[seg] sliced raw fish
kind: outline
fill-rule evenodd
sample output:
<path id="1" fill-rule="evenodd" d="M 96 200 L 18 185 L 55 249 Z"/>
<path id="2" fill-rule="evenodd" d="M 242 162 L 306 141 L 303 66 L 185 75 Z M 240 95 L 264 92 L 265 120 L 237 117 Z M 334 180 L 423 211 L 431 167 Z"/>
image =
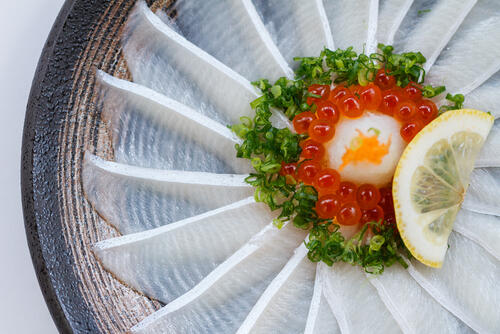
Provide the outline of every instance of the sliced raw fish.
<path id="1" fill-rule="evenodd" d="M 477 1 L 478 0 L 426 0 L 422 1 L 415 1 L 401 24 L 401 28 L 396 32 L 394 45 L 397 52 L 415 52 L 420 51 L 428 59 L 423 68 L 429 70 L 457 30 L 465 18 Z"/>
<path id="2" fill-rule="evenodd" d="M 238 122 L 241 116 L 248 116 L 252 118 L 254 114 L 249 104 L 260 95 L 249 81 L 225 65 L 178 34 L 175 30 L 168 26 L 141 1 L 132 13 L 126 27 L 123 52 L 134 81 L 191 107 L 199 112 L 214 118 L 225 124 Z"/>
<path id="3" fill-rule="evenodd" d="M 403 20 L 410 8 L 414 0 L 380 0 L 380 5 L 378 21 L 377 32 L 377 38 L 378 42 L 388 45 L 393 45 L 394 37 Z"/>
<path id="4" fill-rule="evenodd" d="M 150 297 L 167 303 L 190 290 L 220 264 L 228 258 L 256 234 L 272 221 L 273 216 L 262 203 L 255 203 L 252 197 L 230 205 L 154 229 L 107 240 L 97 243 L 94 248 L 94 252 L 105 268 L 112 272 L 116 277 L 126 284 Z"/>
<path id="5" fill-rule="evenodd" d="M 369 54 L 375 51 L 377 46 L 376 37 L 379 0 L 323 0 L 325 10 L 330 26 L 335 46 L 337 48 L 345 49 L 352 46 L 356 52 Z"/>
<path id="6" fill-rule="evenodd" d="M 264 291 L 290 258 L 290 254 L 304 240 L 305 232 L 299 230 L 289 224 L 280 230 L 272 226 L 245 245 L 213 271 L 195 287 L 157 312 L 148 317 L 132 329 L 131 333 L 198 333 L 202 334 L 215 333 L 235 333 L 259 298 Z"/>
<path id="7" fill-rule="evenodd" d="M 500 69 L 500 2 L 491 0 L 478 1 L 449 43 L 439 56 L 426 78 L 429 84 L 438 85 L 445 85 L 448 92 L 466 94 L 477 88 Z M 443 17 L 439 25 L 442 29 Z M 453 19 L 447 22 L 455 22 L 455 17 Z"/>
<path id="8" fill-rule="evenodd" d="M 250 80 L 256 80 L 262 77 L 269 77 L 275 79 L 282 76 L 293 76 L 293 72 L 288 65 L 274 43 L 250 0 L 229 0 L 207 1 L 178 0 L 168 9 L 176 11 L 175 20 L 166 23 L 172 26 L 189 41 L 213 56 L 226 65 Z"/>
<path id="9" fill-rule="evenodd" d="M 269 285 L 250 312 L 237 333 L 239 334 L 250 333 L 281 333 L 285 334 L 300 333 L 304 333 L 308 313 L 303 311 L 309 309 L 314 289 L 314 280 L 316 273 L 316 265 L 307 258 L 308 249 L 302 243 L 282 270 Z"/>
<path id="10" fill-rule="evenodd" d="M 398 264 L 385 269 L 382 275 L 369 277 L 370 282 L 376 287 L 381 298 L 396 320 L 404 333 L 420 333 L 424 334 L 433 333 L 438 333 L 442 334 L 447 333 L 453 334 L 458 333 L 472 333 L 472 330 L 444 308 L 419 285 L 411 276 L 407 270 Z"/>
<path id="11" fill-rule="evenodd" d="M 324 284 L 321 275 L 317 274 L 315 277 L 313 294 L 305 327 L 304 334 L 340 334 L 340 329 L 338 326 L 337 321 L 326 300 L 323 291 Z"/>
<path id="12" fill-rule="evenodd" d="M 465 97 L 465 101 L 464 103 L 465 107 L 470 108 L 481 110 L 486 112 L 490 112 L 495 118 L 500 118 L 500 94 L 497 93 L 500 91 L 500 71 L 499 71 L 496 73 L 480 86 L 469 93 Z"/>
<path id="13" fill-rule="evenodd" d="M 500 216 L 500 196 L 498 195 L 500 192 L 500 168 L 475 168 L 471 175 L 470 182 L 462 207 L 475 212 Z"/>
<path id="14" fill-rule="evenodd" d="M 500 262 L 478 245 L 472 241 L 455 232 L 451 232 L 449 240 L 450 249 L 446 254 L 446 258 L 441 269 L 436 270 L 414 260 L 409 268 L 409 272 L 423 288 L 441 304 L 471 328 L 480 333 L 500 333 L 500 318 L 498 314 L 498 305 L 500 305 L 500 290 L 497 283 L 500 279 Z"/>
<path id="15" fill-rule="evenodd" d="M 334 47 L 332 35 L 323 5 L 322 0 L 302 1 L 304 0 L 253 0 L 254 4 L 264 23 L 284 57 L 292 67 L 297 67 L 298 63 L 293 60 L 294 57 L 305 57 L 318 56 L 325 46 L 333 50 Z"/>
<path id="16" fill-rule="evenodd" d="M 458 214 L 454 223 L 453 229 L 463 235 L 472 240 L 485 249 L 492 255 L 500 261 L 500 217 L 493 215 L 487 215 L 473 212 L 463 208 Z"/>
<path id="17" fill-rule="evenodd" d="M 82 175 L 83 187 L 87 198 L 99 214 L 123 234 L 135 233 L 154 228 L 224 206 L 252 195 L 254 189 L 244 181 L 247 175 L 220 174 L 197 172 L 149 169 L 121 164 L 104 160 L 89 153 L 85 154 Z"/>
<path id="18" fill-rule="evenodd" d="M 489 134 L 475 163 L 475 167 L 500 167 L 500 121 L 496 120 L 493 125 Z"/>
<path id="19" fill-rule="evenodd" d="M 319 267 L 319 274 L 322 275 L 325 283 L 325 296 L 332 310 L 335 315 L 342 333 L 401 333 L 401 330 L 391 314 L 382 301 L 378 294 L 376 289 L 370 284 L 361 267 L 343 263 L 335 263 L 331 268 L 323 264 Z"/>
<path id="20" fill-rule="evenodd" d="M 221 172 L 251 172 L 251 165 L 243 159 L 236 159 L 234 144 L 241 142 L 227 127 L 189 108 L 184 105 L 140 85 L 116 78 L 100 72 L 101 94 L 103 101 L 103 111 L 102 116 L 111 131 L 116 161 L 128 164 L 154 168 L 190 170 Z"/>

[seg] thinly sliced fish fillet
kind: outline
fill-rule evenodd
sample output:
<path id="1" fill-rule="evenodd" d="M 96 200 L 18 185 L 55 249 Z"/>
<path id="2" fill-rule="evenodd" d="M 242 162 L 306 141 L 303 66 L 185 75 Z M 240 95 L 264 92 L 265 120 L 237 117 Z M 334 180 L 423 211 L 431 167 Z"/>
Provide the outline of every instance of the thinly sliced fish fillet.
<path id="1" fill-rule="evenodd" d="M 340 334 L 340 329 L 328 303 L 325 298 L 323 291 L 324 283 L 320 274 L 316 274 L 314 282 L 314 289 L 306 323 L 304 334 Z M 317 268 L 320 264 L 316 264 Z"/>
<path id="2" fill-rule="evenodd" d="M 299 334 L 304 332 L 307 316 L 304 310 L 309 309 L 314 289 L 314 278 L 316 274 L 316 265 L 311 262 L 307 257 L 307 249 L 304 244 L 301 244 L 284 268 L 272 281 L 254 306 L 237 332 L 238 334 L 251 333 L 277 333 L 290 334 L 295 333 Z"/>
<path id="3" fill-rule="evenodd" d="M 241 142 L 227 127 L 209 118 L 174 100 L 157 93 L 150 89 L 127 81 L 118 79 L 100 72 L 101 96 L 103 103 L 103 109 L 102 116 L 111 131 L 113 142 L 115 159 L 119 162 L 128 164 L 154 168 L 226 172 L 248 172 L 252 170 L 250 164 L 243 159 L 236 159 L 234 145 Z"/>
<path id="4" fill-rule="evenodd" d="M 484 1 L 478 1 L 470 13 L 439 57 L 426 78 L 427 83 L 435 85 L 445 85 L 449 92 L 466 94 L 477 88 L 500 69 L 500 2 L 489 0 Z M 440 27 L 442 27 L 443 18 L 441 18 Z"/>
<path id="5" fill-rule="evenodd" d="M 378 0 L 323 0 L 325 10 L 330 26 L 335 46 L 337 48 L 345 49 L 352 46 L 357 53 L 364 52 L 368 54 L 376 51 L 376 36 L 378 16 L 378 8 L 379 4 Z"/>
<path id="6" fill-rule="evenodd" d="M 500 290 L 497 283 L 500 279 L 500 263 L 479 245 L 455 232 L 451 232 L 449 240 L 450 247 L 442 268 L 438 270 L 426 266 L 415 260 L 408 270 L 421 286 L 442 305 L 457 316 L 461 320 L 474 330 L 480 333 L 500 333 L 500 318 L 498 314 L 498 305 L 500 305 Z"/>
<path id="7" fill-rule="evenodd" d="M 154 228 L 211 210 L 251 196 L 254 189 L 243 181 L 247 175 L 218 174 L 169 170 L 160 170 L 137 167 L 106 161 L 86 152 L 82 173 L 83 188 L 87 198 L 99 214 L 123 234 L 127 234 L 139 232 Z"/>
<path id="8" fill-rule="evenodd" d="M 475 212 L 500 216 L 500 196 L 498 195 L 500 192 L 500 168 L 475 168 L 471 174 L 470 183 L 462 207 Z"/>
<path id="9" fill-rule="evenodd" d="M 411 6 L 414 0 L 380 0 L 380 7 L 378 21 L 377 34 L 377 38 L 378 42 L 388 45 L 393 45 L 394 37 L 403 20 Z"/>
<path id="10" fill-rule="evenodd" d="M 191 42 L 213 56 L 226 65 L 250 80 L 255 80 L 265 76 L 275 79 L 282 76 L 293 76 L 293 72 L 289 67 L 272 40 L 260 19 L 256 13 L 250 0 L 229 0 L 207 1 L 178 0 L 169 8 L 176 11 L 175 20 L 166 23 L 173 27 Z"/>
<path id="11" fill-rule="evenodd" d="M 476 109 L 491 113 L 495 118 L 500 118 L 500 94 L 497 93 L 500 91 L 500 71 L 498 71 L 485 82 L 477 88 L 472 91 L 465 96 L 465 100 L 464 105 L 468 108 Z"/>
<path id="12" fill-rule="evenodd" d="M 254 113 L 251 109 L 249 103 L 260 95 L 249 81 L 225 65 L 178 34 L 175 30 L 163 23 L 161 19 L 149 10 L 144 2 L 139 2 L 132 13 L 126 27 L 123 51 L 134 81 L 187 105 L 200 112 L 225 123 L 237 123 L 241 116 L 253 117 Z"/>
<path id="13" fill-rule="evenodd" d="M 342 333 L 356 334 L 357 333 L 401 333 L 401 330 L 389 311 L 384 304 L 378 294 L 376 289 L 370 283 L 360 267 L 344 263 L 336 263 L 331 267 L 322 264 L 319 269 L 319 274 L 323 275 L 325 283 L 325 296 L 332 310 L 335 315 Z"/>
<path id="14" fill-rule="evenodd" d="M 477 213 L 462 208 L 459 212 L 453 226 L 454 231 L 458 232 L 463 235 L 472 240 L 482 247 L 497 259 L 500 261 L 500 217 L 496 216 Z"/>
<path id="15" fill-rule="evenodd" d="M 429 70 L 445 47 L 453 36 L 465 18 L 477 1 L 478 0 L 436 0 L 432 1 L 414 1 L 407 15 L 401 24 L 401 28 L 395 35 L 394 43 L 396 51 L 415 52 L 420 51 L 428 59 L 423 68 Z"/>
<path id="16" fill-rule="evenodd" d="M 126 284 L 150 297 L 167 303 L 190 290 L 220 264 L 228 258 L 256 234 L 272 221 L 273 216 L 263 204 L 254 202 L 253 198 L 248 198 L 230 205 L 196 216 L 151 230 L 103 241 L 96 244 L 94 248 L 94 252 L 105 268 L 112 272 L 116 277 Z"/>
<path id="17" fill-rule="evenodd" d="M 202 334 L 215 333 L 234 333 L 239 327 L 266 288 L 286 263 L 293 251 L 305 237 L 305 233 L 292 226 L 288 225 L 279 230 L 272 226 L 258 237 L 248 243 L 230 257 L 195 287 L 157 312 L 148 317 L 132 329 L 131 333 L 198 333 Z"/>
<path id="18" fill-rule="evenodd" d="M 481 151 L 475 163 L 475 167 L 500 167 L 500 120 L 496 120 L 493 125 Z"/>
<path id="19" fill-rule="evenodd" d="M 299 64 L 292 59 L 295 57 L 303 57 L 318 56 L 324 47 L 334 48 L 332 35 L 324 9 L 322 1 L 320 0 L 305 1 L 301 0 L 253 0 L 254 4 L 266 27 L 270 33 L 284 57 L 292 67 L 296 68 Z"/>
<path id="20" fill-rule="evenodd" d="M 398 264 L 385 269 L 383 274 L 378 276 L 373 276 L 369 278 L 370 282 L 377 288 L 378 293 L 386 306 L 395 318 L 404 333 L 419 333 L 423 334 L 434 333 L 448 333 L 452 334 L 459 333 L 472 333 L 472 330 L 469 328 L 444 308 L 419 285 L 411 276 L 407 270 Z"/>

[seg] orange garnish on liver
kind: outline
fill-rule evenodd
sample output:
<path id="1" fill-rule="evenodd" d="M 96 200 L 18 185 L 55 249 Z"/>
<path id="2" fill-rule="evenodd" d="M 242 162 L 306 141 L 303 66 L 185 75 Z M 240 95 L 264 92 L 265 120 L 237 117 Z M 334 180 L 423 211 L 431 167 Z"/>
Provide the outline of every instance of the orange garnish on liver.
<path id="1" fill-rule="evenodd" d="M 378 136 L 378 130 L 374 130 L 375 134 L 371 136 L 364 135 L 359 129 L 356 129 L 359 135 L 352 140 L 350 147 L 346 147 L 346 151 L 342 158 L 342 163 L 338 170 L 340 171 L 350 163 L 367 162 L 379 165 L 382 161 L 383 157 L 389 153 L 389 148 L 391 144 L 391 135 L 386 143 L 380 143 Z"/>

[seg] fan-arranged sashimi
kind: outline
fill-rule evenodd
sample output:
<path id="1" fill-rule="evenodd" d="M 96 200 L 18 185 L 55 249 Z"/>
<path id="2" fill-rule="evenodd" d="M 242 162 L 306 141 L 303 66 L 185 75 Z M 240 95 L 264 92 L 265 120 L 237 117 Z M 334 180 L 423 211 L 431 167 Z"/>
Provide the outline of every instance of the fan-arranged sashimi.
<path id="1" fill-rule="evenodd" d="M 169 6 L 169 12 L 153 11 L 141 0 L 130 13 L 122 37 L 123 54 L 131 77 L 131 82 L 97 71 L 100 113 L 112 145 L 112 162 L 86 151 L 81 172 L 84 194 L 97 213 L 122 235 L 92 245 L 97 261 L 121 283 L 164 305 L 129 330 L 133 333 L 325 333 L 500 333 L 498 313 L 500 266 L 500 172 L 498 115 L 500 66 L 500 4 L 492 0 L 310 0 L 232 0 L 210 1 L 179 0 Z"/>
<path id="2" fill-rule="evenodd" d="M 281 230 L 266 230 L 245 245 L 219 266 L 194 288 L 142 322 L 131 330 L 135 333 L 180 333 L 184 332 L 197 333 L 235 333 L 247 315 L 269 284 L 289 259 L 289 254 L 298 246 L 305 235 L 289 225 Z"/>
<path id="3" fill-rule="evenodd" d="M 305 1 L 297 0 L 288 1 L 278 0 L 254 0 L 255 7 L 271 36 L 288 63 L 292 66 L 299 65 L 292 59 L 295 57 L 304 57 L 315 54 L 319 54 L 325 46 L 332 49 L 334 45 L 333 39 L 323 5 L 322 0 Z"/>
<path id="4" fill-rule="evenodd" d="M 400 326 L 404 333 L 469 333 L 470 329 L 444 308 L 417 283 L 404 268 L 398 267 L 390 267 L 384 274 L 377 277 L 369 277 L 370 282 L 376 287 L 379 294 L 384 303 Z"/>
<path id="5" fill-rule="evenodd" d="M 307 248 L 302 244 L 295 252 L 288 263 L 269 285 L 250 312 L 237 333 L 241 334 L 248 333 L 268 333 L 272 332 L 281 333 L 300 333 L 304 332 L 307 317 L 307 313 L 302 311 L 309 308 L 313 294 L 314 286 L 314 278 L 316 274 L 316 265 L 307 259 Z"/>
<path id="6" fill-rule="evenodd" d="M 104 266 L 113 272 L 119 278 L 131 286 L 151 297 L 167 303 L 190 289 L 239 248 L 272 221 L 273 217 L 262 205 L 249 198 L 233 204 L 154 229 L 100 242 L 95 247 L 95 253 Z M 189 251 L 184 250 L 186 244 L 190 244 Z"/>
<path id="7" fill-rule="evenodd" d="M 410 268 L 409 272 L 426 291 L 446 308 L 474 330 L 481 333 L 497 333 L 500 329 L 500 321 L 496 307 L 500 302 L 500 291 L 497 287 L 497 283 L 500 276 L 500 262 L 472 241 L 456 233 L 452 233 L 449 240 L 452 251 L 448 253 L 448 257 L 441 270 L 434 270 L 419 263 L 414 263 Z"/>
<path id="8" fill-rule="evenodd" d="M 124 165 L 113 162 L 109 162 L 87 153 L 85 159 L 82 179 L 85 192 L 89 201 L 93 204 L 98 213 L 117 228 L 123 234 L 135 233 L 162 226 L 172 222 L 193 216 L 234 202 L 252 195 L 252 188 L 243 181 L 249 175 L 218 174 L 197 172 L 157 170 Z"/>
<path id="9" fill-rule="evenodd" d="M 320 273 L 325 281 L 325 296 L 335 315 L 342 333 L 401 333 L 401 330 L 393 317 L 383 303 L 376 290 L 369 282 L 361 269 L 343 263 L 339 263 L 334 265 L 331 269 L 323 265 L 320 268 Z M 361 315 L 363 317 L 363 321 L 358 320 Z"/>
<path id="10" fill-rule="evenodd" d="M 438 0 L 436 1 L 414 1 L 407 15 L 401 24 L 400 30 L 396 33 L 395 40 L 395 48 L 404 51 L 419 50 L 427 59 L 424 69 L 429 70 L 445 47 L 448 43 L 472 8 L 476 4 L 477 0 Z"/>
<path id="11" fill-rule="evenodd" d="M 353 46 L 355 51 L 360 52 L 364 50 L 369 53 L 376 49 L 376 37 L 378 14 L 378 0 L 323 0 L 325 10 L 333 37 L 335 47 L 343 49 Z"/>

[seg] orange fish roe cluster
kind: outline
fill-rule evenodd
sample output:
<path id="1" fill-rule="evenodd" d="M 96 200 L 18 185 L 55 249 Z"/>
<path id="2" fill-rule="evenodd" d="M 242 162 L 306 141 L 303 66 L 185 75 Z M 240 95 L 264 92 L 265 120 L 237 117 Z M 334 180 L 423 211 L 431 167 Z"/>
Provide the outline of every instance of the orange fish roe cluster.
<path id="1" fill-rule="evenodd" d="M 427 124 L 437 117 L 439 108 L 430 100 L 422 97 L 422 87 L 412 82 L 404 88 L 397 86 L 395 78 L 382 69 L 377 72 L 373 82 L 365 86 L 355 85 L 348 87 L 339 84 L 333 90 L 327 85 L 312 85 L 307 89 L 311 96 L 306 101 L 312 108 L 295 116 L 293 120 L 293 125 L 296 132 L 308 136 L 300 144 L 302 151 L 299 163 L 283 164 L 280 173 L 308 185 L 314 186 L 318 193 L 318 199 L 315 209 L 320 219 L 335 219 L 340 225 L 354 225 L 361 223 L 384 221 L 391 225 L 395 224 L 394 211 L 391 188 L 378 188 L 371 184 L 357 185 L 351 182 L 342 182 L 339 172 L 328 167 L 324 144 L 330 141 L 335 135 L 335 128 L 341 116 L 349 118 L 360 118 L 365 111 L 379 112 L 393 117 L 401 123 L 400 135 L 408 143 Z M 387 154 L 391 144 L 391 139 L 386 143 L 379 143 L 377 136 L 368 136 L 359 131 L 359 145 L 352 149 L 347 148 L 341 168 L 350 162 L 365 161 L 380 164 L 383 157 Z"/>

